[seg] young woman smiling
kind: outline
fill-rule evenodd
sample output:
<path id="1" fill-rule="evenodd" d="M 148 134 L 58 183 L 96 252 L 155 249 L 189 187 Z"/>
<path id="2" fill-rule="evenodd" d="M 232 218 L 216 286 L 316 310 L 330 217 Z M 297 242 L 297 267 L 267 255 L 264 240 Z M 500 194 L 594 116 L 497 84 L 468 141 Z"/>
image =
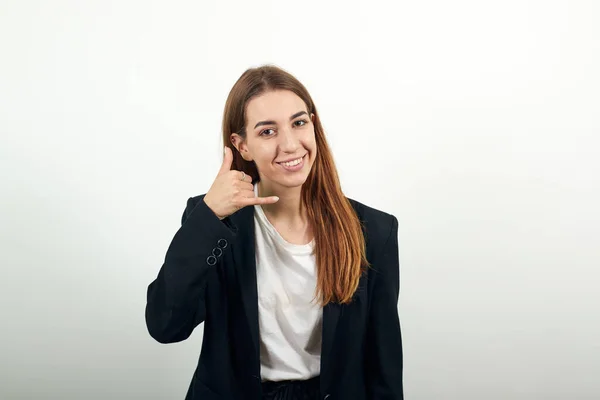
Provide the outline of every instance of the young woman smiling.
<path id="1" fill-rule="evenodd" d="M 173 238 L 157 277 L 147 288 L 146 322 L 150 335 L 161 343 L 179 342 L 189 337 L 194 328 L 204 322 L 203 344 L 197 367 L 185 399 L 341 399 L 403 399 L 402 369 L 403 365 L 401 333 L 397 306 L 399 290 L 398 224 L 396 216 L 370 207 L 343 195 L 334 161 L 316 107 L 306 88 L 291 74 L 275 66 L 263 66 L 246 70 L 232 88 L 225 105 L 222 129 L 225 151 L 221 168 L 208 192 L 188 199 L 180 228 Z"/>

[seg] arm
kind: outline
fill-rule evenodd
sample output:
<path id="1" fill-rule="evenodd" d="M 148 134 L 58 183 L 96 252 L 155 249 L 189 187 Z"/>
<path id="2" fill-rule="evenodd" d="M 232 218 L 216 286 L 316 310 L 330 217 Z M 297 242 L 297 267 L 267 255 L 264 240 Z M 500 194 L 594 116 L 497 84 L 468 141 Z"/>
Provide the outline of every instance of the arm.
<path id="1" fill-rule="evenodd" d="M 211 264 L 216 258 L 216 263 L 211 266 L 207 260 L 216 248 L 221 248 L 223 254 L 234 240 L 236 231 L 228 219 L 221 221 L 205 203 L 202 196 L 199 200 L 189 199 L 182 217 L 182 225 L 175 235 L 167 251 L 164 262 L 156 278 L 148 287 L 145 315 L 147 328 L 151 336 L 159 342 L 164 343 L 178 342 L 188 338 L 196 326 L 203 322 L 206 316 L 205 301 L 205 291 L 208 284 L 219 284 L 214 269 L 220 266 L 223 256 L 211 258 Z M 227 247 L 223 249 L 224 242 L 218 245 L 220 239 L 227 240 Z"/>
<path id="2" fill-rule="evenodd" d="M 402 343 L 398 309 L 399 283 L 398 224 L 397 218 L 392 216 L 390 233 L 384 245 L 380 258 L 374 263 L 372 295 L 367 333 L 366 355 L 367 365 L 367 383 L 368 399 L 377 400 L 403 400 L 403 383 L 402 379 L 403 361 Z"/>

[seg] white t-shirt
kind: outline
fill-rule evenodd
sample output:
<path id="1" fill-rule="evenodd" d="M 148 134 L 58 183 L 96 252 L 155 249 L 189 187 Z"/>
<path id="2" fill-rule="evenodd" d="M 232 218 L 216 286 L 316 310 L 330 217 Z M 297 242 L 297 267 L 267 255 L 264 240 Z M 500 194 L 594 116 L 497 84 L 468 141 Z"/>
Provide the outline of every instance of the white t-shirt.
<path id="1" fill-rule="evenodd" d="M 262 381 L 297 380 L 309 379 L 320 374 L 320 360 L 322 337 L 322 308 L 315 298 L 316 280 L 316 267 L 315 258 L 313 254 L 314 240 L 305 245 L 292 244 L 285 240 L 268 220 L 261 206 L 254 205 L 254 217 L 256 240 L 256 254 L 261 375 Z M 254 184 L 254 192 L 258 195 L 257 184 Z"/>

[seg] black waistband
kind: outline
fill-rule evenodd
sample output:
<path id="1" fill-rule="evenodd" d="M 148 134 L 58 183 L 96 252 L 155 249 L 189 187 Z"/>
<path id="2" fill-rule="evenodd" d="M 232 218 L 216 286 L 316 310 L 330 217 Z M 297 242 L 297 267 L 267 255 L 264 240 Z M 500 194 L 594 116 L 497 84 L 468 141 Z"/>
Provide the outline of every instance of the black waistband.
<path id="1" fill-rule="evenodd" d="M 263 394 L 266 398 L 281 393 L 303 393 L 310 394 L 314 393 L 318 399 L 320 378 L 318 376 L 305 380 L 294 380 L 272 381 L 268 381 L 262 382 L 262 388 Z M 280 398 L 278 396 L 273 398 Z"/>

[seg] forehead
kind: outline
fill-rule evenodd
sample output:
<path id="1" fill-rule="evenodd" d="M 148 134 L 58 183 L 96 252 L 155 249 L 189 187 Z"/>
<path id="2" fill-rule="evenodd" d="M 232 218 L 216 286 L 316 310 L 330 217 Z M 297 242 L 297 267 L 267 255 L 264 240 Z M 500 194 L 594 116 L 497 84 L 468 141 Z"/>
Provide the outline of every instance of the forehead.
<path id="1" fill-rule="evenodd" d="M 301 98 L 291 91 L 282 90 L 270 91 L 254 98 L 249 101 L 246 109 L 248 123 L 264 120 L 277 120 L 288 121 L 290 116 L 300 111 L 307 111 L 306 105 Z"/>

